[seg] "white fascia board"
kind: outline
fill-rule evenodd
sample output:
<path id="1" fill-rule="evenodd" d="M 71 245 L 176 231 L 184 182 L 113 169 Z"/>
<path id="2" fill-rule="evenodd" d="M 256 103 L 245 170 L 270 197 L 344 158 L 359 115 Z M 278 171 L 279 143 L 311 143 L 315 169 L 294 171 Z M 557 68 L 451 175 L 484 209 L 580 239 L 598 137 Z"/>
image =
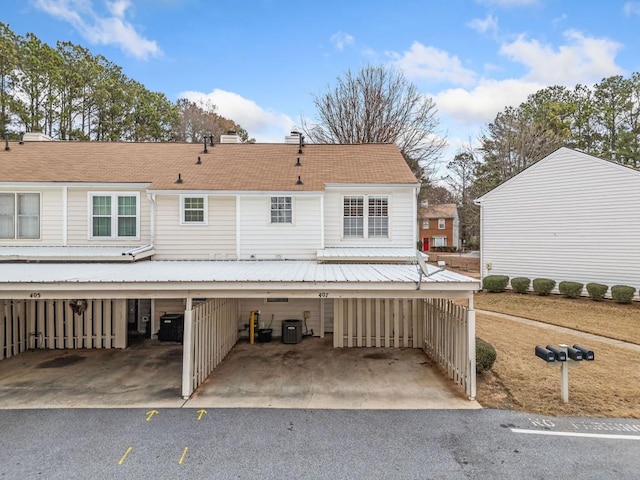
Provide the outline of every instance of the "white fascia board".
<path id="1" fill-rule="evenodd" d="M 338 183 L 340 184 L 329 183 L 325 184 L 325 189 L 348 189 L 352 190 L 355 189 L 370 190 L 373 188 L 377 189 L 392 188 L 418 188 L 420 184 L 418 182 L 414 183 L 391 183 L 385 184 L 363 183 Z"/>
<path id="2" fill-rule="evenodd" d="M 80 187 L 99 188 L 115 188 L 121 189 L 140 188 L 138 189 L 150 187 L 151 183 L 150 182 L 142 183 L 129 183 L 91 182 L 30 182 L 0 182 L 0 187 L 8 186 L 13 187 L 19 186 L 22 187 Z"/>
<path id="3" fill-rule="evenodd" d="M 249 191 L 208 190 L 148 190 L 149 194 L 164 195 L 196 195 L 219 196 L 237 196 L 241 197 L 258 196 L 321 196 L 325 193 L 321 191 Z"/>

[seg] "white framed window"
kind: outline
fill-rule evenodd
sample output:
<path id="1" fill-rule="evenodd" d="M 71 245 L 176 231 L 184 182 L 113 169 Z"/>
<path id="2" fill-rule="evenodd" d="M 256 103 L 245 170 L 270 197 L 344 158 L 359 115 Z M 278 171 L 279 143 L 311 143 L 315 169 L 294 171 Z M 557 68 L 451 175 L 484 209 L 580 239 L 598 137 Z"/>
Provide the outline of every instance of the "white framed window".
<path id="1" fill-rule="evenodd" d="M 388 197 L 368 197 L 368 233 L 369 237 L 388 237 L 389 231 L 388 202 Z"/>
<path id="2" fill-rule="evenodd" d="M 40 238 L 40 193 L 0 193 L 0 238 L 5 239 L 36 239 Z"/>
<path id="3" fill-rule="evenodd" d="M 283 223 L 292 223 L 292 197 L 288 196 L 273 196 L 270 200 L 270 215 L 272 224 Z"/>
<path id="4" fill-rule="evenodd" d="M 423 219 L 422 222 L 422 229 L 429 229 L 429 219 Z"/>
<path id="5" fill-rule="evenodd" d="M 346 196 L 343 201 L 343 233 L 344 237 L 364 237 L 364 196 Z"/>
<path id="6" fill-rule="evenodd" d="M 381 237 L 389 237 L 389 199 L 385 196 L 345 196 L 343 199 L 343 237 L 358 237 L 362 238 Z"/>
<path id="7" fill-rule="evenodd" d="M 131 193 L 91 192 L 89 195 L 90 238 L 101 239 L 139 238 L 139 226 L 140 222 L 139 213 L 139 193 Z"/>
<path id="8" fill-rule="evenodd" d="M 433 247 L 446 247 L 447 245 L 447 238 L 445 237 L 433 237 L 432 244 Z"/>
<path id="9" fill-rule="evenodd" d="M 181 195 L 181 224 L 206 224 L 208 216 L 207 197 L 202 195 Z"/>
<path id="10" fill-rule="evenodd" d="M 445 219 L 441 218 L 439 219 L 438 220 L 438 229 L 445 229 Z"/>

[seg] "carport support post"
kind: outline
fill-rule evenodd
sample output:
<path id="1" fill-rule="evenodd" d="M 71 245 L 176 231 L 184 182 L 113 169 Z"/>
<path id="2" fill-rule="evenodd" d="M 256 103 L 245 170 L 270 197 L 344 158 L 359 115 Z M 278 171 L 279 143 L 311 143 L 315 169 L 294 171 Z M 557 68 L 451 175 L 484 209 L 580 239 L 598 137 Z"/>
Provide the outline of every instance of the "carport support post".
<path id="1" fill-rule="evenodd" d="M 187 297 L 186 302 L 184 318 L 183 347 L 183 361 L 182 384 L 182 395 L 185 400 L 190 398 L 193 390 L 194 349 L 193 340 L 192 301 L 192 297 Z"/>
<path id="2" fill-rule="evenodd" d="M 470 400 L 475 400 L 476 394 L 476 333 L 475 314 L 473 293 L 471 293 L 468 300 L 468 316 L 467 320 L 468 340 L 468 359 L 469 365 L 467 387 L 468 385 L 467 392 Z"/>

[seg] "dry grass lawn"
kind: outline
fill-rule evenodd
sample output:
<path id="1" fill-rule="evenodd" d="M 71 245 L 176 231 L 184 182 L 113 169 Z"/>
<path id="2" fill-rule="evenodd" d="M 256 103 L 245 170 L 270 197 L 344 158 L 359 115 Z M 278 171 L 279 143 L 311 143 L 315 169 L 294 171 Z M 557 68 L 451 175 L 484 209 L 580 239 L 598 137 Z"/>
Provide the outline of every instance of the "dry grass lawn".
<path id="1" fill-rule="evenodd" d="M 633 418 L 640 418 L 640 354 L 636 351 L 592 341 L 587 342 L 579 336 L 562 334 L 546 329 L 524 325 L 504 319 L 477 314 L 477 335 L 493 344 L 497 352 L 497 359 L 492 372 L 478 376 L 478 400 L 483 406 L 519 410 L 548 415 L 570 415 Z M 633 342 L 640 343 L 640 304 L 626 306 L 608 302 L 599 303 L 588 300 L 572 300 L 551 296 L 505 294 L 478 294 L 474 303 L 477 308 L 520 316 Z M 533 353 L 536 344 L 580 343 L 594 350 L 596 358 L 594 362 L 583 362 L 569 371 L 569 404 L 562 403 L 560 395 L 560 364 L 548 366 Z"/>

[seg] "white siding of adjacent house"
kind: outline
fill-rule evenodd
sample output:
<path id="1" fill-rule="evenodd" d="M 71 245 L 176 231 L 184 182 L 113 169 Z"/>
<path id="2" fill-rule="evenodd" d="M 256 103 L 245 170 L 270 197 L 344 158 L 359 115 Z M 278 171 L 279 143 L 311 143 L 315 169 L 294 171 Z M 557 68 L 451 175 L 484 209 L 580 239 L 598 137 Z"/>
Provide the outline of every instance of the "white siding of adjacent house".
<path id="1" fill-rule="evenodd" d="M 482 275 L 497 274 L 534 278 L 545 277 L 560 281 L 596 282 L 608 285 L 625 284 L 640 288 L 640 172 L 564 148 L 547 157 L 482 198 L 482 240 L 481 245 Z"/>
<path id="2" fill-rule="evenodd" d="M 321 246 L 321 201 L 319 196 L 292 196 L 292 223 L 271 224 L 270 195 L 264 196 L 250 196 L 240 197 L 240 259 L 291 259 L 296 260 L 315 259 L 317 251 Z M 277 196 L 287 196 L 285 193 Z"/>
<path id="3" fill-rule="evenodd" d="M 91 245 L 95 246 L 106 245 L 144 245 L 150 243 L 150 203 L 147 197 L 145 189 L 128 190 L 123 188 L 98 186 L 94 188 L 80 187 L 69 187 L 67 203 L 68 221 L 68 245 L 76 246 L 81 245 Z M 90 239 L 89 192 L 139 193 L 139 202 L 140 230 L 138 239 Z"/>
<path id="4" fill-rule="evenodd" d="M 415 193 L 413 187 L 372 187 L 370 188 L 327 188 L 324 203 L 325 215 L 325 247 L 391 247 L 414 248 L 416 244 Z M 343 238 L 343 197 L 348 196 L 360 196 L 358 195 L 381 196 L 387 196 L 389 200 L 389 238 L 374 237 L 370 238 Z"/>
<path id="5" fill-rule="evenodd" d="M 62 188 L 45 187 L 39 188 L 35 187 L 29 188 L 1 187 L 0 193 L 41 193 L 40 226 L 40 239 L 0 239 L 0 245 L 45 245 L 50 246 L 61 245 L 63 236 L 62 231 L 62 227 L 63 223 L 62 218 Z"/>
<path id="6" fill-rule="evenodd" d="M 235 238 L 236 234 L 235 219 L 236 214 L 235 205 L 235 196 L 208 196 L 208 219 L 206 224 L 181 224 L 181 203 L 179 195 L 156 195 L 156 215 L 155 258 L 159 260 L 224 260 L 235 259 L 236 251 Z"/>

